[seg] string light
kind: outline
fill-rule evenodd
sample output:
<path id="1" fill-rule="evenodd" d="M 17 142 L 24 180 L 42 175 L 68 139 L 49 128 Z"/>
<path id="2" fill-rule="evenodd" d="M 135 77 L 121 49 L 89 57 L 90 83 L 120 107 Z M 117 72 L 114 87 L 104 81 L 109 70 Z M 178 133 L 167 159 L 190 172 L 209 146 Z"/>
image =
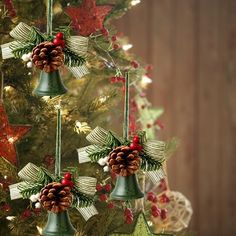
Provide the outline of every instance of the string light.
<path id="1" fill-rule="evenodd" d="M 10 137 L 9 139 L 8 137 L 8 141 L 11 143 L 14 143 L 15 140 L 14 137 Z"/>
<path id="2" fill-rule="evenodd" d="M 15 221 L 13 220 L 17 217 L 15 216 L 7 216 L 6 219 L 10 221 Z"/>
<path id="3" fill-rule="evenodd" d="M 4 90 L 7 92 L 10 92 L 13 88 L 11 86 L 7 86 L 5 88 L 4 86 Z"/>
<path id="4" fill-rule="evenodd" d="M 36 226 L 37 229 L 40 235 L 42 235 L 42 233 L 43 229 L 39 226 Z"/>
<path id="5" fill-rule="evenodd" d="M 122 48 L 125 52 L 126 51 L 132 48 L 134 46 L 131 44 L 126 44 L 122 46 Z"/>
<path id="6" fill-rule="evenodd" d="M 143 88 L 147 87 L 148 84 L 152 83 L 152 79 L 147 76 L 148 75 L 143 75 L 141 81 L 141 85 Z"/>
<path id="7" fill-rule="evenodd" d="M 140 0 L 132 0 L 131 3 L 132 6 L 134 6 L 140 3 L 142 1 Z"/>

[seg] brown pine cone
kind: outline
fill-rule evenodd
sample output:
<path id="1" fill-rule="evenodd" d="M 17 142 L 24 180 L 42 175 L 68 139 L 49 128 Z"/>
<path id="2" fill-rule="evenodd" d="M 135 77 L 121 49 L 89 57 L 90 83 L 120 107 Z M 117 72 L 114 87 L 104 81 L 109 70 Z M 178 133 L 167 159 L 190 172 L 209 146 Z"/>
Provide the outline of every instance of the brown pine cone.
<path id="1" fill-rule="evenodd" d="M 36 67 L 48 73 L 56 70 L 61 66 L 62 66 L 64 59 L 64 54 L 61 46 L 57 46 L 51 42 L 46 41 L 41 43 L 34 48 L 32 52 L 32 60 Z"/>
<path id="2" fill-rule="evenodd" d="M 71 206 L 72 202 L 72 196 L 70 187 L 62 185 L 61 183 L 53 182 L 54 183 L 50 183 L 41 190 L 40 197 L 40 201 L 42 205 L 45 209 L 54 213 L 59 213 L 64 211 Z"/>
<path id="3" fill-rule="evenodd" d="M 141 158 L 139 156 L 139 152 L 136 150 L 131 150 L 130 147 L 126 146 L 120 146 L 113 150 L 109 155 L 109 157 L 108 162 L 110 167 L 113 172 L 122 176 L 128 176 L 133 174 L 139 169 L 140 165 Z"/>

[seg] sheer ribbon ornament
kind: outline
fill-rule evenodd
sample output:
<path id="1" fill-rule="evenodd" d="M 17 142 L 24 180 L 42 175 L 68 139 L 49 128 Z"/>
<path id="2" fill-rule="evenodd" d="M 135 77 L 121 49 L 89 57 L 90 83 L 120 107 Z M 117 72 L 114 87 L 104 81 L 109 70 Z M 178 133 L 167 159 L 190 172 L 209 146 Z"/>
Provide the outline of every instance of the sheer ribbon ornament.
<path id="1" fill-rule="evenodd" d="M 135 174 L 136 171 L 141 170 L 145 171 L 153 182 L 158 182 L 163 176 L 162 164 L 165 159 L 165 154 L 167 150 L 167 146 L 165 142 L 154 140 L 147 140 L 145 132 L 142 131 L 137 133 L 136 137 L 129 137 L 129 77 L 126 73 L 126 80 L 125 84 L 126 88 L 125 96 L 124 115 L 124 136 L 120 137 L 112 131 L 106 131 L 105 129 L 98 127 L 93 130 L 87 137 L 87 139 L 92 145 L 86 147 L 78 150 L 79 163 L 83 163 L 88 161 L 97 162 L 101 165 L 108 165 L 111 171 L 116 173 L 118 176 L 116 186 L 111 194 L 111 198 L 119 200 L 128 200 L 141 198 L 143 195 L 138 187 L 138 185 Z M 138 140 L 138 146 L 135 146 L 131 138 Z"/>
<path id="2" fill-rule="evenodd" d="M 47 30 L 46 34 L 40 32 L 37 28 L 29 26 L 21 21 L 10 33 L 14 41 L 1 45 L 3 59 L 14 58 L 12 57 L 19 58 L 31 60 L 35 66 L 41 70 L 40 81 L 39 86 L 34 90 L 35 94 L 42 96 L 57 96 L 66 93 L 67 90 L 61 80 L 58 69 L 64 64 L 70 72 L 78 79 L 89 73 L 85 63 L 85 59 L 88 46 L 88 38 L 80 36 L 71 36 L 68 27 L 61 27 L 59 32 L 62 38 L 55 41 L 57 34 L 53 37 L 52 26 L 52 8 L 53 2 L 52 0 L 48 0 L 48 10 L 47 15 L 48 19 Z"/>

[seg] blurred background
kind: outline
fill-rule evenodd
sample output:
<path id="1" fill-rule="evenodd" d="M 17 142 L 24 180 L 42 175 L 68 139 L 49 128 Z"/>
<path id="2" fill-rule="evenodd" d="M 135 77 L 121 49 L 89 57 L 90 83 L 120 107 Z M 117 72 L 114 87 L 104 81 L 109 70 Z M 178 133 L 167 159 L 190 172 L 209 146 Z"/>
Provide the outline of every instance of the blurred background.
<path id="1" fill-rule="evenodd" d="M 164 106 L 165 114 L 162 118 L 165 127 L 161 134 L 163 138 L 169 138 L 174 136 L 180 139 L 181 144 L 174 156 L 168 161 L 168 167 L 170 182 L 170 187 L 183 193 L 191 200 L 194 212 L 190 227 L 200 236 L 217 236 L 236 235 L 236 177 L 235 173 L 236 167 L 236 26 L 236 0 L 144 0 L 115 23 L 118 29 L 129 37 L 130 41 L 133 45 L 132 51 L 154 66 L 152 75 L 153 83 L 149 88 L 148 95 L 154 106 Z"/>

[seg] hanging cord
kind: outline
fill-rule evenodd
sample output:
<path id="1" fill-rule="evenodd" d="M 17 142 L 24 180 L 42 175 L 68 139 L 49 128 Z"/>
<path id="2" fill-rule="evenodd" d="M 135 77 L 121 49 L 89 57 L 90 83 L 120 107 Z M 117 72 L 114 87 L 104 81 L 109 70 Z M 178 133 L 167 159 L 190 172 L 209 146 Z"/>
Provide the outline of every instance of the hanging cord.
<path id="1" fill-rule="evenodd" d="M 57 111 L 57 122 L 56 139 L 56 146 L 55 163 L 55 174 L 56 176 L 60 176 L 61 172 L 61 100 L 59 100 L 59 102 L 57 106 L 55 106 Z"/>
<path id="2" fill-rule="evenodd" d="M 48 0 L 47 5 L 47 34 L 48 36 L 52 36 L 52 26 L 53 10 L 53 0 Z"/>
<path id="3" fill-rule="evenodd" d="M 124 119 L 123 134 L 124 138 L 127 142 L 129 134 L 129 75 L 127 71 L 125 74 L 125 96 L 124 113 Z"/>
<path id="4" fill-rule="evenodd" d="M 0 101 L 3 102 L 4 88 L 4 74 L 2 70 L 1 72 L 1 84 L 0 97 Z"/>

